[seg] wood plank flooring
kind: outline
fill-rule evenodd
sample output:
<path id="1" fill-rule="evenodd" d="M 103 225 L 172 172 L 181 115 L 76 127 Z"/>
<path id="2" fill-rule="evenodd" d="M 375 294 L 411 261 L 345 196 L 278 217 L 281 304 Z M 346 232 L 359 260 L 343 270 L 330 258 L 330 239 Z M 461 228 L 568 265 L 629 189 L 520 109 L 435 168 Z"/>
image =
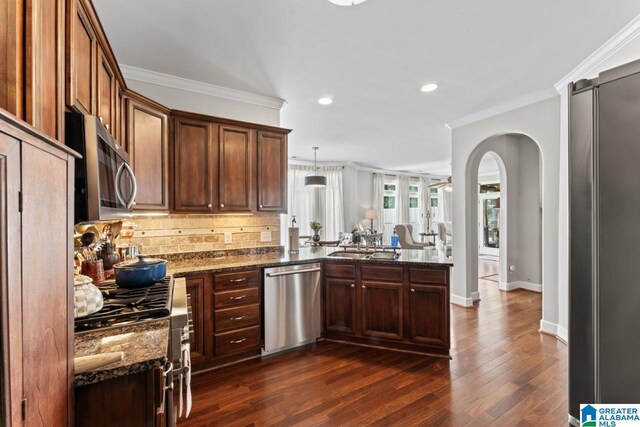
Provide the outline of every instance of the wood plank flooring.
<path id="1" fill-rule="evenodd" d="M 452 306 L 452 361 L 326 342 L 258 361 L 254 361 L 193 377 L 194 406 L 190 418 L 182 426 L 248 426 L 294 425 L 361 426 L 367 425 L 390 426 L 432 425 L 437 426 L 567 426 L 567 347 L 556 339 L 538 332 L 541 309 L 541 294 L 520 290 L 507 293 L 498 291 L 496 282 L 480 279 L 481 302 L 471 309 Z M 481 261 L 480 269 L 484 276 L 497 272 L 497 262 Z"/>

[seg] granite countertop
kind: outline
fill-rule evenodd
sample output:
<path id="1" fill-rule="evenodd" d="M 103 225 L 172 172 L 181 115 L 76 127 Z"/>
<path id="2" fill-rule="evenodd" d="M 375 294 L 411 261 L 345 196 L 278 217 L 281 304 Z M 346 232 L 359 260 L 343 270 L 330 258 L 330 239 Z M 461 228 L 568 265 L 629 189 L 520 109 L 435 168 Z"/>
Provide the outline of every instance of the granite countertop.
<path id="1" fill-rule="evenodd" d="M 164 364 L 168 349 L 169 331 L 169 318 L 112 328 L 79 333 L 75 334 L 75 357 L 87 356 L 121 351 L 125 354 L 122 361 L 110 364 L 93 371 L 77 374 L 74 378 L 75 388 L 119 377 L 144 371 Z"/>
<path id="2" fill-rule="evenodd" d="M 405 265 L 449 267 L 453 266 L 452 260 L 438 255 L 436 251 L 397 249 L 400 254 L 399 259 L 356 259 L 336 257 L 328 257 L 330 253 L 344 250 L 343 248 L 333 247 L 305 247 L 300 249 L 300 253 L 296 255 L 290 255 L 286 253 L 273 253 L 254 255 L 244 255 L 221 257 L 207 257 L 204 253 L 202 258 L 195 258 L 184 260 L 168 262 L 168 273 L 176 277 L 181 277 L 195 273 L 212 273 L 238 270 L 250 267 L 260 268 L 265 267 L 276 267 L 297 264 L 310 263 L 330 260 L 334 262 L 363 263 L 379 263 Z M 345 249 L 350 252 L 354 249 Z"/>

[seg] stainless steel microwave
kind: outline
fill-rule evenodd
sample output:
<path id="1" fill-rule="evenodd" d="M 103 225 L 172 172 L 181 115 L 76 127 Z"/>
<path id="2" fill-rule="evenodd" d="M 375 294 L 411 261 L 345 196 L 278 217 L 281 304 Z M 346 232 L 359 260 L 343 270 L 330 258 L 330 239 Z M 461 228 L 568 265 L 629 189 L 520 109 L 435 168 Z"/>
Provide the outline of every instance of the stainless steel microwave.
<path id="1" fill-rule="evenodd" d="M 137 190 L 136 180 L 133 171 L 128 162 L 128 156 L 126 152 L 115 140 L 98 117 L 71 112 L 66 112 L 66 143 L 69 147 L 82 154 L 82 159 L 77 159 L 75 166 L 75 223 L 107 220 L 124 219 L 130 217 L 135 201 Z"/>

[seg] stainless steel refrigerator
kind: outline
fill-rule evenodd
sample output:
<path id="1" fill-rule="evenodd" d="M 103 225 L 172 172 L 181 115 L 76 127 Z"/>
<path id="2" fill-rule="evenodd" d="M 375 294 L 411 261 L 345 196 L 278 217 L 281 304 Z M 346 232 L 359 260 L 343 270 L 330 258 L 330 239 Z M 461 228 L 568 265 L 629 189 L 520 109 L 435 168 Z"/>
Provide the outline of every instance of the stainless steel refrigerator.
<path id="1" fill-rule="evenodd" d="M 595 403 L 640 403 L 640 60 L 602 73 L 596 79 L 579 81 L 569 86 L 569 151 L 570 255 L 569 342 L 569 414 L 579 420 L 580 404 Z"/>

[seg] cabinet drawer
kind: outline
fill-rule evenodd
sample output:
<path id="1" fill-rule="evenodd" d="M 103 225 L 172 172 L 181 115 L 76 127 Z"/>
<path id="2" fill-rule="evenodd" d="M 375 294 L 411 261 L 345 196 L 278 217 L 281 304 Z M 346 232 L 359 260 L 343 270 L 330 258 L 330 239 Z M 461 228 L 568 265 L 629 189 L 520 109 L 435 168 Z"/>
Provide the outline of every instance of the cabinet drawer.
<path id="1" fill-rule="evenodd" d="M 392 266 L 375 266 L 363 265 L 361 271 L 363 280 L 389 281 L 392 282 L 402 282 L 403 274 L 402 267 Z"/>
<path id="2" fill-rule="evenodd" d="M 260 302 L 260 288 L 250 288 L 246 289 L 234 291 L 220 292 L 215 294 L 215 309 L 229 308 L 261 303 Z"/>
<path id="3" fill-rule="evenodd" d="M 260 323 L 260 304 L 256 304 L 244 307 L 220 310 L 215 310 L 215 333 L 254 326 L 258 326 Z"/>
<path id="4" fill-rule="evenodd" d="M 355 278 L 356 274 L 355 265 L 351 264 L 337 264 L 325 263 L 325 272 L 326 276 L 330 277 L 351 278 Z"/>
<path id="5" fill-rule="evenodd" d="M 418 283 L 441 284 L 447 284 L 448 278 L 447 271 L 438 269 L 423 269 L 411 268 L 409 274 L 411 283 Z"/>
<path id="6" fill-rule="evenodd" d="M 247 270 L 249 271 L 244 271 L 229 273 L 215 274 L 215 291 L 230 290 L 248 287 L 259 287 L 261 282 L 260 270 Z"/>
<path id="7" fill-rule="evenodd" d="M 228 356 L 247 351 L 260 348 L 260 327 L 258 326 L 215 335 L 215 355 L 218 357 Z"/>

